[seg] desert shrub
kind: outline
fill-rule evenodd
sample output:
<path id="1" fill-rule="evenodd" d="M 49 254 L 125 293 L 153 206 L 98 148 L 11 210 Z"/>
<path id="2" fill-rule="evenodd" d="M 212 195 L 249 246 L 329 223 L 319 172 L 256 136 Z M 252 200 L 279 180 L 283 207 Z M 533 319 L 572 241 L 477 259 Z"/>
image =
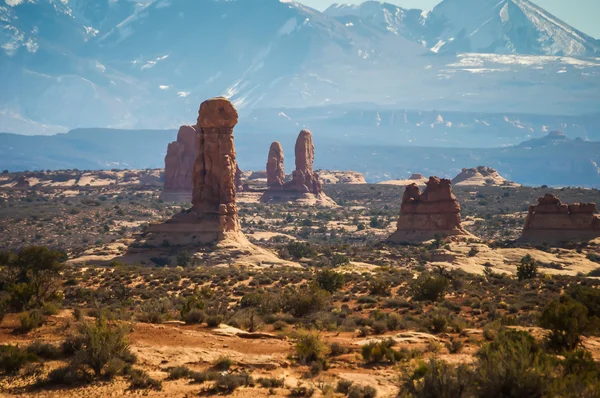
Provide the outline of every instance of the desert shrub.
<path id="1" fill-rule="evenodd" d="M 464 347 L 464 341 L 457 339 L 451 339 L 450 341 L 446 343 L 446 346 L 448 350 L 451 354 L 456 354 L 461 352 Z"/>
<path id="2" fill-rule="evenodd" d="M 189 265 L 191 263 L 192 259 L 190 253 L 184 250 L 183 250 L 179 252 L 178 253 L 176 257 L 176 264 L 181 267 L 185 267 Z"/>
<path id="3" fill-rule="evenodd" d="M 414 300 L 419 301 L 436 301 L 443 297 L 449 285 L 449 280 L 445 276 L 437 274 L 427 273 L 423 273 L 410 285 L 410 293 Z"/>
<path id="4" fill-rule="evenodd" d="M 363 358 L 366 363 L 378 363 L 387 362 L 394 363 L 400 361 L 402 358 L 402 354 L 392 348 L 395 342 L 391 339 L 388 339 L 383 341 L 377 342 L 371 342 L 362 346 L 361 350 L 361 354 Z"/>
<path id="5" fill-rule="evenodd" d="M 55 360 L 61 357 L 62 353 L 59 348 L 52 344 L 42 342 L 42 341 L 37 340 L 32 343 L 26 348 L 27 352 L 35 355 L 40 358 L 48 360 Z"/>
<path id="6" fill-rule="evenodd" d="M 543 312 L 540 319 L 540 325 L 545 328 L 550 330 L 549 342 L 554 348 L 561 349 L 573 350 L 580 344 L 582 335 L 595 332 L 600 326 L 600 320 L 596 317 L 588 318 L 588 308 L 568 296 L 562 296 L 560 299 L 552 301 Z"/>
<path id="7" fill-rule="evenodd" d="M 190 376 L 191 372 L 189 368 L 184 366 L 180 366 L 169 369 L 169 374 L 168 379 L 171 380 L 177 380 L 185 378 L 187 378 Z"/>
<path id="8" fill-rule="evenodd" d="M 349 348 L 348 348 L 337 342 L 333 342 L 329 347 L 330 349 L 330 356 L 337 356 L 346 354 L 350 351 Z"/>
<path id="9" fill-rule="evenodd" d="M 350 398 L 375 398 L 377 393 L 376 389 L 370 386 L 353 385 L 349 387 L 347 395 Z"/>
<path id="10" fill-rule="evenodd" d="M 531 255 L 528 254 L 522 258 L 517 266 L 517 276 L 519 280 L 526 280 L 535 278 L 537 275 L 537 264 L 535 260 Z"/>
<path id="11" fill-rule="evenodd" d="M 587 274 L 587 276 L 594 277 L 600 277 L 600 267 L 597 268 L 591 271 Z"/>
<path id="12" fill-rule="evenodd" d="M 474 395 L 469 391 L 473 379 L 472 372 L 466 365 L 455 367 L 435 358 L 431 358 L 427 364 L 421 363 L 417 369 L 408 377 L 402 378 L 402 388 L 413 397 L 421 397 L 452 398 L 471 397 Z"/>
<path id="13" fill-rule="evenodd" d="M 88 383 L 92 381 L 92 376 L 83 369 L 68 365 L 56 368 L 49 372 L 48 376 L 44 384 L 53 385 L 63 385 L 70 386 L 78 384 L 84 384 Z"/>
<path id="14" fill-rule="evenodd" d="M 309 285 L 311 286 L 306 286 L 287 288 L 282 295 L 283 310 L 298 318 L 303 317 L 312 313 L 324 310 L 330 303 L 330 293 L 322 289 L 315 285 Z"/>
<path id="15" fill-rule="evenodd" d="M 477 354 L 477 362 L 475 378 L 475 383 L 478 387 L 478 396 L 494 397 L 503 396 L 509 397 L 543 396 L 547 386 L 553 377 L 550 373 L 557 367 L 554 358 L 544 352 L 540 344 L 528 332 L 512 330 L 502 330 L 494 341 L 484 345 Z"/>
<path id="16" fill-rule="evenodd" d="M 448 315 L 440 311 L 434 311 L 431 315 L 424 320 L 424 325 L 428 330 L 430 332 L 434 334 L 444 333 L 447 328 L 449 323 L 449 319 Z"/>
<path id="17" fill-rule="evenodd" d="M 347 256 L 342 254 L 336 253 L 332 256 L 331 260 L 331 264 L 335 267 L 343 265 L 350 263 L 350 258 Z"/>
<path id="18" fill-rule="evenodd" d="M 221 315 L 211 315 L 207 317 L 206 318 L 206 322 L 208 327 L 212 328 L 216 328 L 217 327 L 221 324 L 223 320 L 223 316 Z"/>
<path id="19" fill-rule="evenodd" d="M 389 280 L 382 278 L 376 278 L 369 283 L 369 291 L 371 295 L 378 296 L 389 296 L 391 292 L 390 291 L 390 284 Z"/>
<path id="20" fill-rule="evenodd" d="M 45 319 L 41 311 L 42 310 L 35 309 L 33 310 L 27 311 L 23 313 L 19 316 L 20 323 L 19 332 L 26 333 L 38 328 L 42 326 L 45 321 Z"/>
<path id="21" fill-rule="evenodd" d="M 208 381 L 212 381 L 216 380 L 219 375 L 219 372 L 210 370 L 206 370 L 208 371 L 198 372 L 190 372 L 189 377 L 190 378 L 196 383 L 200 384 Z"/>
<path id="22" fill-rule="evenodd" d="M 15 345 L 0 345 L 0 370 L 5 373 L 14 373 L 18 371 L 27 364 L 38 360 L 38 357 L 34 354 Z"/>
<path id="23" fill-rule="evenodd" d="M 127 337 L 128 331 L 124 326 L 109 323 L 105 317 L 100 317 L 93 323 L 83 323 L 79 325 L 79 334 L 70 339 L 73 346 L 74 356 L 72 359 L 72 366 L 77 367 L 89 367 L 94 373 L 96 377 L 101 376 L 103 371 L 110 360 L 114 358 L 119 358 L 126 362 L 134 362 L 134 358 L 131 352 Z"/>
<path id="24" fill-rule="evenodd" d="M 285 386 L 285 382 L 284 378 L 276 378 L 272 377 L 270 378 L 259 378 L 257 381 L 258 385 L 259 384 L 264 388 L 282 388 Z"/>
<path id="25" fill-rule="evenodd" d="M 5 267 L 1 278 L 9 294 L 9 305 L 13 310 L 18 311 L 40 308 L 47 302 L 60 302 L 62 295 L 60 291 L 60 274 L 64 267 L 64 255 L 59 252 L 50 250 L 45 247 L 33 247 L 24 248 L 16 254 L 5 252 L 0 254 L 0 267 Z"/>
<path id="26" fill-rule="evenodd" d="M 248 386 L 254 384 L 252 377 L 247 373 L 240 373 L 238 374 L 222 374 L 218 376 L 214 383 L 213 390 L 217 392 L 226 393 L 231 393 L 241 386 Z"/>
<path id="27" fill-rule="evenodd" d="M 332 293 L 340 289 L 344 286 L 344 275 L 331 270 L 323 270 L 318 273 L 316 277 L 316 281 L 318 286 L 322 289 L 331 293 Z"/>
<path id="28" fill-rule="evenodd" d="M 600 289 L 595 288 L 587 286 L 583 286 L 579 285 L 572 288 L 568 291 L 568 295 L 578 302 L 585 306 L 588 311 L 588 316 L 593 317 L 600 317 Z"/>
<path id="29" fill-rule="evenodd" d="M 336 392 L 346 395 L 347 395 L 353 383 L 352 381 L 342 379 L 338 381 L 336 389 Z"/>
<path id="30" fill-rule="evenodd" d="M 197 309 L 193 309 L 185 314 L 182 319 L 187 324 L 200 324 L 204 322 L 205 318 L 205 316 L 204 311 Z"/>
<path id="31" fill-rule="evenodd" d="M 307 258 L 311 258 L 316 256 L 317 254 L 316 250 L 310 246 L 310 244 L 302 242 L 297 242 L 293 241 L 288 243 L 286 247 L 287 251 L 292 258 L 296 259 Z"/>
<path id="32" fill-rule="evenodd" d="M 158 391 L 162 390 L 162 383 L 158 380 L 151 378 L 145 371 L 137 369 L 133 369 L 129 375 L 130 387 L 132 390 L 139 389 L 153 389 Z"/>
<path id="33" fill-rule="evenodd" d="M 297 338 L 295 348 L 296 355 L 299 362 L 304 365 L 310 364 L 314 362 L 321 362 L 322 364 L 326 364 L 326 358 L 330 351 L 328 346 L 323 342 L 318 334 L 309 332 L 301 332 Z"/>
<path id="34" fill-rule="evenodd" d="M 234 365 L 234 361 L 228 357 L 222 356 L 217 359 L 213 365 L 213 369 L 224 371 L 228 370 Z"/>
<path id="35" fill-rule="evenodd" d="M 468 253 L 468 254 L 469 257 L 473 257 L 477 255 L 479 252 L 479 250 L 475 247 L 471 247 Z"/>

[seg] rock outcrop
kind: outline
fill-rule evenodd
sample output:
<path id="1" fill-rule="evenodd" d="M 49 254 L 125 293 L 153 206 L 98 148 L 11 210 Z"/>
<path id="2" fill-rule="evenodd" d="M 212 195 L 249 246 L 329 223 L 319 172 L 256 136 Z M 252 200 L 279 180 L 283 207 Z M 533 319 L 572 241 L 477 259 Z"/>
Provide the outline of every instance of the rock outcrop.
<path id="1" fill-rule="evenodd" d="M 192 179 L 193 185 L 191 209 L 175 216 L 165 223 L 151 226 L 149 230 L 153 235 L 153 240 L 160 242 L 164 240 L 176 245 L 202 244 L 211 243 L 227 239 L 236 239 L 242 236 L 236 208 L 236 177 L 237 165 L 233 134 L 233 129 L 238 120 L 237 112 L 229 100 L 223 98 L 215 98 L 201 103 L 196 129 L 197 133 L 196 150 L 197 156 L 194 163 Z"/>
<path id="2" fill-rule="evenodd" d="M 318 170 L 317 173 L 319 177 L 321 184 L 366 184 L 365 176 L 361 173 L 352 171 L 339 171 L 335 170 L 331 171 L 327 170 Z"/>
<path id="3" fill-rule="evenodd" d="M 379 182 L 376 184 L 389 185 L 398 185 L 405 186 L 411 184 L 415 184 L 418 186 L 426 186 L 428 180 L 424 175 L 417 173 L 413 173 L 408 179 L 402 180 L 390 180 Z"/>
<path id="4" fill-rule="evenodd" d="M 198 153 L 197 134 L 196 127 L 184 125 L 180 127 L 177 137 L 177 141 L 172 142 L 168 146 L 165 158 L 165 167 L 164 186 L 161 195 L 161 200 L 172 202 L 190 202 L 192 197 L 193 181 L 192 175 L 195 161 Z"/>
<path id="5" fill-rule="evenodd" d="M 307 130 L 302 130 L 297 139 L 295 147 L 295 159 L 296 169 L 293 171 L 291 181 L 287 182 L 282 185 L 275 184 L 267 189 L 260 200 L 262 203 L 281 202 L 294 202 L 300 204 L 324 206 L 336 206 L 335 202 L 331 199 L 323 192 L 321 183 L 318 175 L 313 171 L 314 159 L 314 146 L 311 132 Z M 279 181 L 281 174 L 285 175 L 281 165 L 281 171 L 278 175 L 273 174 Z M 281 150 L 280 154 L 283 162 L 283 151 Z M 277 157 L 273 160 L 277 162 Z M 268 170 L 266 175 L 269 176 Z"/>
<path id="6" fill-rule="evenodd" d="M 498 171 L 492 168 L 483 166 L 480 166 L 476 168 L 466 168 L 462 169 L 461 173 L 452 180 L 452 184 L 455 186 L 493 186 L 516 187 L 520 186 L 520 185 L 507 180 L 498 173 Z"/>
<path id="7" fill-rule="evenodd" d="M 273 142 L 270 147 L 268 157 L 266 168 L 267 186 L 270 189 L 281 189 L 285 181 L 284 157 L 283 148 L 279 142 Z"/>
<path id="8" fill-rule="evenodd" d="M 433 239 L 437 236 L 473 238 L 470 234 L 461 227 L 460 205 L 452 192 L 451 180 L 429 177 L 425 190 L 421 193 L 418 185 L 414 183 L 407 186 L 403 195 L 399 219 L 397 225 L 397 231 L 389 237 L 389 241 L 395 243 L 418 243 Z"/>
<path id="9" fill-rule="evenodd" d="M 543 243 L 552 244 L 557 244 L 563 242 L 589 240 L 600 237 L 600 216 L 596 214 L 596 203 L 576 203 L 568 205 L 563 203 L 555 195 L 547 194 L 545 196 L 538 198 L 538 204 L 530 206 L 523 231 L 520 241 L 539 244 Z"/>

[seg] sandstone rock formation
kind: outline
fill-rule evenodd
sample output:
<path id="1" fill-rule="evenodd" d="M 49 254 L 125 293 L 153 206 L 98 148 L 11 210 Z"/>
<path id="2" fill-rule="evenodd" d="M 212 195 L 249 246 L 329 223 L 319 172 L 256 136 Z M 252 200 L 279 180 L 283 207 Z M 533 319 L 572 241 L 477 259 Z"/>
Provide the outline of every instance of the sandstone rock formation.
<path id="1" fill-rule="evenodd" d="M 397 225 L 397 231 L 389 237 L 389 241 L 396 243 L 418 243 L 432 239 L 436 236 L 473 237 L 461 227 L 461 219 L 460 215 L 461 207 L 453 193 L 450 180 L 430 177 L 422 194 L 418 186 L 414 183 L 407 186 L 403 195 L 399 219 Z"/>
<path id="2" fill-rule="evenodd" d="M 563 203 L 555 196 L 551 194 L 546 194 L 545 196 L 538 198 L 538 204 L 530 206 L 520 242 L 557 244 L 563 242 L 586 240 L 590 240 L 600 236 L 600 216 L 595 214 L 596 210 L 596 203 L 577 203 L 569 205 Z"/>
<path id="3" fill-rule="evenodd" d="M 318 170 L 317 173 L 319 177 L 321 184 L 366 184 L 365 176 L 361 173 L 352 171 L 339 171 L 335 170 L 331 171 L 327 170 Z"/>
<path id="4" fill-rule="evenodd" d="M 236 164 L 235 182 L 235 186 L 237 191 L 239 192 L 243 191 L 243 173 L 241 169 Z"/>
<path id="5" fill-rule="evenodd" d="M 452 180 L 452 184 L 455 186 L 493 186 L 516 187 L 521 185 L 509 181 L 503 177 L 493 168 L 482 166 L 475 168 L 466 168 L 462 169 L 461 173 Z"/>
<path id="6" fill-rule="evenodd" d="M 196 127 L 184 125 L 180 127 L 177 137 L 177 141 L 173 142 L 168 145 L 167 152 L 165 159 L 165 171 L 163 192 L 161 193 L 161 197 L 164 201 L 179 202 L 190 202 L 192 197 L 193 181 L 192 175 L 195 161 L 198 153 L 197 134 Z"/>
<path id="7" fill-rule="evenodd" d="M 293 171 L 291 181 L 287 182 L 280 186 L 278 185 L 281 175 L 284 174 L 282 162 L 281 165 L 281 171 L 272 174 L 272 177 L 276 177 L 277 183 L 272 179 L 273 186 L 266 191 L 261 198 L 260 201 L 264 203 L 277 202 L 292 202 L 309 205 L 330 206 L 336 206 L 335 202 L 324 194 L 318 175 L 313 171 L 314 159 L 314 146 L 311 132 L 307 130 L 302 130 L 297 139 L 295 147 L 295 159 L 296 169 Z M 281 149 L 280 154 L 274 154 L 273 164 L 279 161 L 278 156 L 280 156 L 283 163 L 283 152 Z M 278 169 L 278 167 L 273 167 L 272 171 Z M 276 147 L 275 152 L 280 151 Z"/>
<path id="8" fill-rule="evenodd" d="M 426 186 L 428 179 L 421 174 L 416 173 L 411 175 L 408 179 L 402 180 L 390 180 L 379 182 L 376 184 L 389 185 L 398 185 L 405 186 L 411 184 L 415 184 L 418 186 Z"/>
<path id="9" fill-rule="evenodd" d="M 267 187 L 270 189 L 281 189 L 285 181 L 284 158 L 283 148 L 279 142 L 273 142 L 270 147 L 266 168 L 267 182 Z"/>
<path id="10" fill-rule="evenodd" d="M 237 112 L 229 100 L 223 98 L 215 98 L 201 103 L 197 125 L 196 155 L 192 177 L 193 186 L 192 199 L 192 207 L 189 211 L 176 215 L 165 223 L 152 226 L 149 231 L 154 234 L 153 240 L 161 242 L 165 240 L 178 244 L 210 243 L 226 239 L 237 239 L 241 236 L 236 204 L 236 177 L 237 165 L 233 134 L 233 129 L 238 120 Z"/>

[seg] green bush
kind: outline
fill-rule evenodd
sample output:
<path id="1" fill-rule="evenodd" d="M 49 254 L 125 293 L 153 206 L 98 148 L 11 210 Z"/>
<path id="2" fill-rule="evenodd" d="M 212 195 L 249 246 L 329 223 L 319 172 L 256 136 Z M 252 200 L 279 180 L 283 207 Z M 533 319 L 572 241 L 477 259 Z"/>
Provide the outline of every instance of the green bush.
<path id="1" fill-rule="evenodd" d="M 51 344 L 42 342 L 42 341 L 37 340 L 32 343 L 26 348 L 27 352 L 35 355 L 40 358 L 48 360 L 56 360 L 62 356 L 61 350 L 57 347 Z"/>
<path id="2" fill-rule="evenodd" d="M 427 273 L 423 273 L 410 285 L 410 293 L 414 301 L 436 301 L 440 299 L 444 296 L 445 292 L 449 285 L 449 280 L 445 276 L 437 274 Z"/>
<path id="3" fill-rule="evenodd" d="M 231 359 L 228 357 L 222 356 L 217 359 L 213 365 L 213 369 L 224 371 L 228 370 L 233 366 L 235 362 Z"/>
<path id="4" fill-rule="evenodd" d="M 140 389 L 153 389 L 158 391 L 162 390 L 162 383 L 158 380 L 151 378 L 145 371 L 137 369 L 133 369 L 129 377 L 130 385 L 131 390 Z"/>
<path id="5" fill-rule="evenodd" d="M 309 285 L 311 286 L 306 286 L 287 288 L 282 295 L 283 310 L 298 318 L 303 317 L 312 313 L 324 310 L 330 303 L 330 293 L 322 289 L 315 285 Z"/>
<path id="6" fill-rule="evenodd" d="M 205 315 L 204 311 L 197 309 L 193 309 L 185 314 L 182 319 L 183 319 L 185 323 L 189 325 L 192 324 L 199 324 L 203 323 L 205 319 Z"/>
<path id="7" fill-rule="evenodd" d="M 469 367 L 465 365 L 455 367 L 435 358 L 431 358 L 428 364 L 421 363 L 411 376 L 402 378 L 402 388 L 413 397 L 434 398 L 457 398 L 478 396 L 469 391 L 472 385 L 473 373 Z M 505 397 L 499 391 L 494 397 Z"/>
<path id="8" fill-rule="evenodd" d="M 550 330 L 549 341 L 552 346 L 560 350 L 564 349 L 571 350 L 575 349 L 581 342 L 581 335 L 588 334 L 597 331 L 600 326 L 600 320 L 595 316 L 590 319 L 588 316 L 588 308 L 582 304 L 567 296 L 562 296 L 559 300 L 555 300 L 550 303 L 543 312 L 540 319 L 540 325 L 545 328 Z"/>
<path id="9" fill-rule="evenodd" d="M 37 361 L 38 357 L 33 353 L 27 351 L 17 346 L 9 345 L 0 345 L 0 370 L 5 373 L 15 373 L 28 363 Z"/>
<path id="10" fill-rule="evenodd" d="M 238 374 L 222 374 L 218 376 L 215 382 L 213 389 L 214 391 L 222 393 L 231 393 L 241 386 L 250 386 L 254 384 L 252 377 L 246 373 L 240 373 Z"/>
<path id="11" fill-rule="evenodd" d="M 311 332 L 301 332 L 296 341 L 295 350 L 298 360 L 301 364 L 306 365 L 316 362 L 326 363 L 326 358 L 330 351 L 329 347 L 321 340 L 319 335 Z"/>
<path id="12" fill-rule="evenodd" d="M 178 380 L 183 378 L 187 378 L 189 377 L 191 373 L 190 369 L 184 366 L 178 366 L 180 367 L 175 367 L 170 369 L 168 379 L 171 380 Z"/>
<path id="13" fill-rule="evenodd" d="M 394 363 L 402 360 L 402 354 L 392 348 L 395 343 L 391 338 L 380 342 L 371 342 L 362 346 L 361 351 L 361 355 L 366 363 L 378 363 L 387 362 Z"/>
<path id="14" fill-rule="evenodd" d="M 531 255 L 528 254 L 522 258 L 517 266 L 517 276 L 520 281 L 525 280 L 532 279 L 537 276 L 537 264 L 535 260 Z"/>
<path id="15" fill-rule="evenodd" d="M 3 282 L 9 294 L 9 303 L 11 308 L 16 311 L 40 308 L 47 302 L 59 302 L 62 298 L 60 287 L 61 272 L 64 266 L 65 255 L 59 252 L 50 250 L 45 247 L 33 247 L 24 248 L 16 254 L 7 252 L 0 253 L 0 267 L 5 267 L 5 271 L 2 276 Z"/>
<path id="16" fill-rule="evenodd" d="M 323 270 L 317 274 L 316 279 L 317 285 L 322 289 L 331 293 L 332 293 L 340 289 L 344 286 L 344 275 L 331 270 Z"/>
<path id="17" fill-rule="evenodd" d="M 114 358 L 118 358 L 130 363 L 136 361 L 130 350 L 130 346 L 127 338 L 128 330 L 126 327 L 115 324 L 110 324 L 104 317 L 100 317 L 93 323 L 82 323 L 79 327 L 79 335 L 72 338 L 74 355 L 72 362 L 73 367 L 89 367 L 94 373 L 96 377 L 101 376 L 109 361 Z"/>
<path id="18" fill-rule="evenodd" d="M 45 320 L 44 316 L 40 310 L 35 309 L 33 310 L 27 311 L 21 314 L 19 318 L 20 324 L 19 331 L 23 333 L 29 332 L 40 327 L 44 324 Z"/>

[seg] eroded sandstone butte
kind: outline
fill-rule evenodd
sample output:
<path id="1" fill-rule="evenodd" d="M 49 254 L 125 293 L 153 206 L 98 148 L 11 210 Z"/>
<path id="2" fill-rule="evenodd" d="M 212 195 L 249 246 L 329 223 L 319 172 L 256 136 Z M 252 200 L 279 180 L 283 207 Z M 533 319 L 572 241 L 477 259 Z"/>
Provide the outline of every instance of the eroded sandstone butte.
<path id="1" fill-rule="evenodd" d="M 464 168 L 452 181 L 453 186 L 494 186 L 517 187 L 520 185 L 510 181 L 500 175 L 497 170 L 490 167 L 482 166 L 475 168 Z"/>
<path id="2" fill-rule="evenodd" d="M 321 183 L 318 176 L 314 171 L 314 146 L 311 132 L 307 130 L 302 130 L 297 139 L 295 146 L 295 161 L 296 167 L 292 174 L 292 180 L 280 186 L 272 180 L 274 184 L 267 189 L 261 198 L 261 202 L 265 203 L 280 202 L 294 202 L 300 204 L 326 206 L 336 206 L 335 202 L 323 192 Z M 281 171 L 277 171 L 278 174 L 273 173 L 272 176 L 279 180 L 281 175 L 285 176 L 283 168 L 283 152 L 281 149 Z M 274 163 L 278 162 L 275 155 Z M 271 155 L 272 145 L 268 155 Z M 273 164 L 273 170 L 278 168 Z M 269 171 L 267 171 L 267 177 L 269 177 Z"/>
<path id="3" fill-rule="evenodd" d="M 399 218 L 396 232 L 390 236 L 388 240 L 394 243 L 418 243 L 433 239 L 437 236 L 474 237 L 462 228 L 460 215 L 461 207 L 453 192 L 450 180 L 430 177 L 422 194 L 418 186 L 414 183 L 407 186 L 403 195 Z"/>
<path id="4" fill-rule="evenodd" d="M 161 195 L 161 199 L 165 201 L 176 202 L 190 202 L 192 197 L 193 181 L 192 175 L 195 161 L 198 153 L 197 134 L 196 127 L 184 125 L 178 130 L 177 140 L 169 144 L 165 158 L 165 165 L 164 186 Z"/>
<path id="5" fill-rule="evenodd" d="M 596 214 L 596 203 L 584 203 L 564 204 L 555 195 L 547 194 L 537 199 L 537 204 L 529 207 L 528 213 L 522 235 L 519 241 L 540 244 L 544 243 L 553 244 L 572 241 L 590 240 L 600 236 L 600 216 Z"/>
<path id="6" fill-rule="evenodd" d="M 196 148 L 197 155 L 194 164 L 192 178 L 192 208 L 173 217 L 164 223 L 151 226 L 149 230 L 153 243 L 166 241 L 170 244 L 183 245 L 211 243 L 227 239 L 235 239 L 241 235 L 236 203 L 236 176 L 237 166 L 233 130 L 238 120 L 237 112 L 229 100 L 222 98 L 214 98 L 201 103 L 196 129 L 197 133 Z"/>
<path id="7" fill-rule="evenodd" d="M 267 185 L 269 189 L 281 189 L 285 181 L 284 157 L 283 148 L 279 142 L 273 142 L 270 147 L 267 161 L 266 168 Z"/>

